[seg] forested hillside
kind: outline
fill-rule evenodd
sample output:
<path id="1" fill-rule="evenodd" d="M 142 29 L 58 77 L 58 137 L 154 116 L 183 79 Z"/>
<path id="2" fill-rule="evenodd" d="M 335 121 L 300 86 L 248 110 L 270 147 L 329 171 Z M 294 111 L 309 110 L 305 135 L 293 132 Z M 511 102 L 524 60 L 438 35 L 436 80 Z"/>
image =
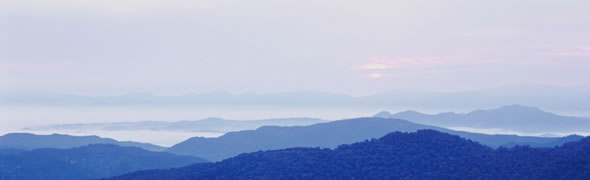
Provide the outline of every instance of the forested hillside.
<path id="1" fill-rule="evenodd" d="M 282 127 L 272 126 L 266 126 L 253 130 L 233 132 L 228 133 L 220 137 L 212 138 L 194 137 L 173 146 L 166 150 L 168 152 L 183 155 L 194 155 L 212 161 L 218 161 L 244 153 L 260 151 L 261 150 L 272 150 L 299 147 L 311 147 L 334 148 L 342 144 L 348 144 L 369 139 L 381 137 L 391 132 L 414 132 L 421 129 L 431 129 L 460 136 L 494 148 L 501 146 L 508 147 L 525 144 L 538 147 L 553 147 L 569 141 L 573 141 L 583 138 L 580 136 L 575 136 L 559 138 L 525 136 L 507 135 L 492 135 L 452 130 L 438 127 L 414 123 L 409 121 L 398 119 L 385 119 L 377 117 L 372 117 L 368 118 L 359 118 L 335 121 L 305 126 Z"/>
<path id="2" fill-rule="evenodd" d="M 204 162 L 202 159 L 190 156 L 180 156 L 162 152 L 153 152 L 134 147 L 122 147 L 110 144 L 95 144 L 77 148 L 67 149 L 41 149 L 30 151 L 24 151 L 10 150 L 0 155 L 0 180 L 7 180 L 76 180 L 92 178 L 101 178 L 113 176 L 140 170 L 160 168 L 169 168 L 185 166 L 193 163 Z"/>
<path id="3" fill-rule="evenodd" d="M 244 154 L 216 163 L 198 164 L 176 169 L 142 171 L 112 178 L 112 180 L 125 179 L 258 179 L 566 179 L 573 180 L 590 178 L 590 137 L 555 148 L 533 148 L 525 146 L 520 146 L 509 149 L 505 148 L 493 149 L 459 137 L 432 130 L 421 130 L 415 133 L 391 133 L 381 138 L 347 145 L 342 145 L 333 150 L 316 148 L 293 148 L 281 150 L 265 151 Z"/>

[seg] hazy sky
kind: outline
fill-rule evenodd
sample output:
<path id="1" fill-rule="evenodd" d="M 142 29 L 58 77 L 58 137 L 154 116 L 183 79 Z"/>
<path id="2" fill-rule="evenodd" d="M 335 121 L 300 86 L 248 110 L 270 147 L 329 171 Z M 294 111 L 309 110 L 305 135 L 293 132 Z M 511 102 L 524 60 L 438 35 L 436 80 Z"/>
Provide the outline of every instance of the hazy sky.
<path id="1" fill-rule="evenodd" d="M 221 0 L 217 1 L 181 0 L 1 0 L 0 5 L 0 92 L 36 91 L 94 95 L 115 95 L 130 92 L 147 92 L 163 95 L 213 91 L 265 93 L 269 92 L 314 91 L 362 95 L 399 89 L 415 89 L 445 91 L 456 91 L 524 85 L 590 86 L 590 1 L 547 0 L 441 1 L 387 1 L 299 0 L 288 1 L 268 0 Z"/>

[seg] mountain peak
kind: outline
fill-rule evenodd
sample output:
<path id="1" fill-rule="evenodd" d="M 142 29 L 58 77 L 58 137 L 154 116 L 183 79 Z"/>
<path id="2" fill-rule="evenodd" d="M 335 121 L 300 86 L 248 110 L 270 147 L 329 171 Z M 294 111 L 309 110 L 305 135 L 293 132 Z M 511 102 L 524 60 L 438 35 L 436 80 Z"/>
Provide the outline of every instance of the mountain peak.
<path id="1" fill-rule="evenodd" d="M 544 111 L 536 107 L 520 105 L 518 104 L 511 104 L 513 105 L 508 105 L 500 107 L 493 110 L 510 111 L 515 111 L 532 112 L 544 112 Z"/>
<path id="2" fill-rule="evenodd" d="M 407 110 L 405 111 L 404 111 L 393 114 L 387 111 L 382 111 L 373 116 L 374 117 L 387 119 L 390 118 L 397 118 L 411 116 L 421 116 L 426 114 L 417 111 L 411 110 Z"/>
<path id="3" fill-rule="evenodd" d="M 382 111 L 378 113 L 373 116 L 374 117 L 383 118 L 385 119 L 390 118 L 394 115 L 387 111 Z"/>
<path id="4" fill-rule="evenodd" d="M 205 119 L 200 120 L 203 121 L 224 121 L 224 119 L 217 117 L 209 117 Z"/>
<path id="5" fill-rule="evenodd" d="M 405 117 L 403 118 L 410 117 L 421 116 L 428 115 L 417 111 L 411 110 L 407 110 L 405 111 L 399 112 L 395 114 L 393 114 L 393 116 L 398 117 Z"/>

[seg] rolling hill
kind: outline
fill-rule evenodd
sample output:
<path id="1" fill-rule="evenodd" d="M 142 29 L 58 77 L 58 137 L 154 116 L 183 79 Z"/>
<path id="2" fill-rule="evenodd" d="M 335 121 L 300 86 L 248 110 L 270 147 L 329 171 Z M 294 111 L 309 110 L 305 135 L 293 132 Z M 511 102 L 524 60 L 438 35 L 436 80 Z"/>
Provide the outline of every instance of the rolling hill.
<path id="1" fill-rule="evenodd" d="M 188 156 L 180 156 L 162 152 L 154 152 L 135 147 L 122 147 L 111 144 L 95 144 L 69 149 L 38 149 L 30 151 L 18 151 L 4 154 L 0 154 L 0 179 L 5 180 L 73 180 L 108 177 L 140 170 L 162 168 L 171 168 L 184 166 L 195 163 L 205 162 L 205 160 L 196 157 Z"/>
<path id="2" fill-rule="evenodd" d="M 534 148 L 518 146 L 510 149 L 505 148 L 493 149 L 456 136 L 432 130 L 421 130 L 414 133 L 402 133 L 398 132 L 390 133 L 379 139 L 369 140 L 348 145 L 342 145 L 335 149 L 307 148 L 292 148 L 280 150 L 262 151 L 244 154 L 215 163 L 196 164 L 177 169 L 140 171 L 112 178 L 109 180 L 138 180 L 165 179 L 169 180 L 192 179 L 534 179 L 538 180 L 555 179 L 583 180 L 590 178 L 590 138 L 585 138 L 579 141 L 568 143 L 562 146 L 553 148 Z"/>
<path id="3" fill-rule="evenodd" d="M 311 147 L 334 148 L 341 144 L 347 144 L 383 136 L 390 132 L 398 131 L 405 132 L 413 132 L 422 129 L 433 129 L 439 131 L 457 135 L 473 140 L 492 147 L 496 147 L 504 145 L 509 146 L 528 144 L 538 147 L 552 147 L 568 141 L 573 141 L 583 138 L 580 136 L 573 136 L 561 138 L 535 137 L 530 137 L 511 135 L 492 135 L 455 131 L 438 127 L 418 124 L 409 121 L 396 119 L 386 119 L 373 117 L 371 118 L 361 118 L 345 120 L 341 120 L 305 126 L 279 127 L 275 126 L 266 126 L 253 130 L 231 132 L 216 138 L 212 138 L 194 137 L 168 148 L 166 152 L 182 155 L 194 155 L 212 161 L 217 161 L 243 153 L 265 150 L 281 149 L 295 147 Z"/>
<path id="4" fill-rule="evenodd" d="M 11 133 L 1 136 L 0 137 L 0 149 L 17 149 L 30 150 L 42 148 L 51 148 L 64 149 L 78 147 L 87 145 L 92 144 L 113 144 L 126 147 L 138 147 L 146 150 L 155 151 L 163 151 L 167 148 L 151 144 L 127 141 L 118 141 L 113 139 L 107 138 L 103 138 L 96 136 L 73 136 L 60 134 L 42 135 L 38 135 L 27 133 Z"/>

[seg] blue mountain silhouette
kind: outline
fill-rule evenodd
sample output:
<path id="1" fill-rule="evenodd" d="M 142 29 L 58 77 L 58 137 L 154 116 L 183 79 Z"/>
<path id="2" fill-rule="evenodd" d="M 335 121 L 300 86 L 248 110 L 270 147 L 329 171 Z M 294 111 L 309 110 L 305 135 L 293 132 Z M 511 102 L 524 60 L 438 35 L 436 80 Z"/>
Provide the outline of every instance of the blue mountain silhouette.
<path id="1" fill-rule="evenodd" d="M 111 178 L 109 180 L 138 180 L 165 179 L 169 180 L 186 179 L 536 179 L 540 180 L 549 179 L 560 179 L 581 180 L 590 179 L 590 138 L 585 138 L 579 141 L 568 143 L 562 146 L 553 148 L 534 148 L 519 146 L 510 149 L 504 148 L 494 149 L 460 137 L 432 130 L 420 130 L 414 133 L 402 133 L 398 132 L 390 133 L 379 139 L 368 140 L 348 145 L 342 145 L 335 149 L 309 148 L 295 148 L 247 153 L 215 163 L 197 164 L 175 169 L 165 170 L 153 170 L 141 171 Z"/>
<path id="2" fill-rule="evenodd" d="M 463 114 L 450 112 L 435 114 L 426 114 L 414 111 L 406 111 L 394 114 L 383 112 L 378 113 L 375 117 L 403 119 L 418 123 L 432 125 L 442 127 L 467 127 L 474 128 L 491 129 L 495 128 L 520 132 L 537 133 L 570 132 L 590 132 L 590 118 L 586 118 L 563 116 L 544 111 L 538 108 L 519 105 L 508 105 L 496 109 L 486 110 L 478 110 Z"/>
<path id="3" fill-rule="evenodd" d="M 490 147 L 522 145 L 527 144 L 539 147 L 552 147 L 563 143 L 569 140 L 571 141 L 583 138 L 580 136 L 573 136 L 566 138 L 532 137 L 509 135 L 492 135 L 455 131 L 438 127 L 419 124 L 404 120 L 396 119 L 386 119 L 373 117 L 371 118 L 362 118 L 334 121 L 326 123 L 322 123 L 306 126 L 296 126 L 288 127 L 266 126 L 253 130 L 230 132 L 222 136 L 215 138 L 194 137 L 170 147 L 166 152 L 183 155 L 194 155 L 212 161 L 217 161 L 243 153 L 252 152 L 263 150 L 269 150 L 296 147 L 311 147 L 334 148 L 341 144 L 346 144 L 361 141 L 368 139 L 381 137 L 390 132 L 398 131 L 405 132 L 413 132 L 422 129 L 432 129 L 461 136 L 481 143 Z"/>

